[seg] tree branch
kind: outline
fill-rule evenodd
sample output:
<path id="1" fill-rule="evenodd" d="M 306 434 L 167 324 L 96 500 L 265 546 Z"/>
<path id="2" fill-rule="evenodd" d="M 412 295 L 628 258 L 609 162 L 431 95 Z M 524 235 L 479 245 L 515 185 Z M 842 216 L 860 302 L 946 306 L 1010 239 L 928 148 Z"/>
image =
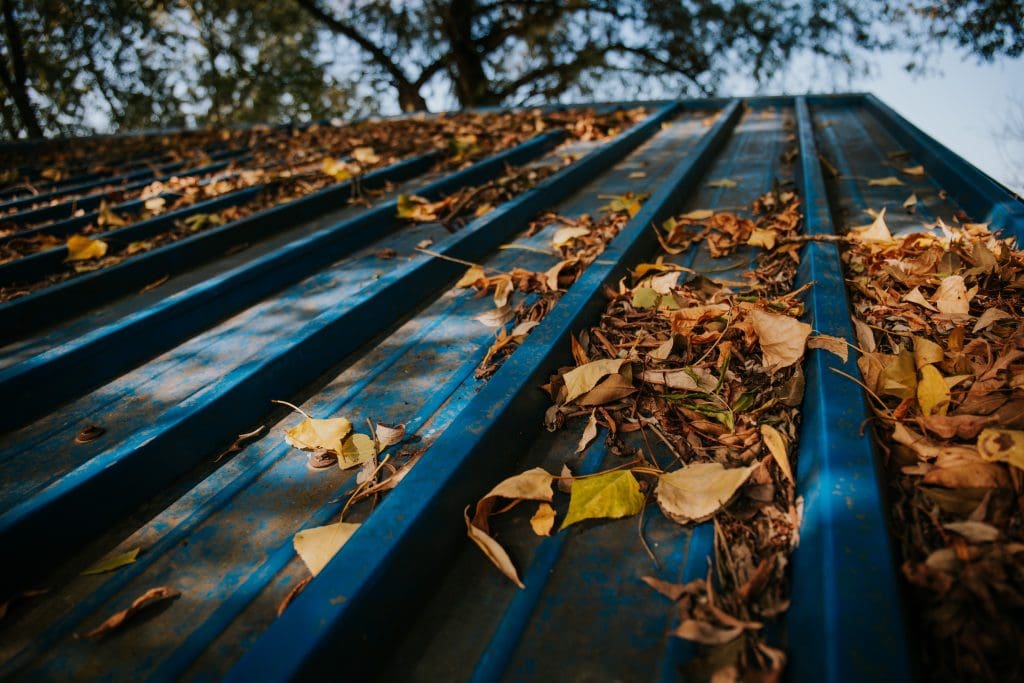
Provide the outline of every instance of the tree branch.
<path id="1" fill-rule="evenodd" d="M 13 71 L 13 80 L 8 82 L 5 65 L 5 76 L 4 80 L 10 90 L 20 117 L 30 138 L 43 138 L 43 133 L 34 108 L 29 97 L 26 85 L 27 75 L 21 38 L 16 21 L 12 0 L 2 0 L 2 10 L 4 17 L 5 33 L 8 44 Z"/>

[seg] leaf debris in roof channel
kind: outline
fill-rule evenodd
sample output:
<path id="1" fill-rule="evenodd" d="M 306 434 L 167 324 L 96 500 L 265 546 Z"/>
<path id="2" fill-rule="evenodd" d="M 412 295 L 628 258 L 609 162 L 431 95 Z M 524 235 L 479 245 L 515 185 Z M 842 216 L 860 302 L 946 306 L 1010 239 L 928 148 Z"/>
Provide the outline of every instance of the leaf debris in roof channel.
<path id="1" fill-rule="evenodd" d="M 791 291 L 799 262 L 797 232 L 803 219 L 795 192 L 778 188 L 754 201 L 752 220 L 731 213 L 693 212 L 672 218 L 663 225 L 662 254 L 654 262 L 639 264 L 616 291 L 607 291 L 609 302 L 598 323 L 570 340 L 575 366 L 561 368 L 545 387 L 553 402 L 544 419 L 548 430 L 581 429 L 580 449 L 593 442 L 593 424 L 601 426 L 612 459 L 601 472 L 574 477 L 565 466 L 559 475 L 530 470 L 568 493 L 568 504 L 553 496 L 562 531 L 572 524 L 585 537 L 589 529 L 579 521 L 637 515 L 651 499 L 666 517 L 682 526 L 713 519 L 715 539 L 715 572 L 681 586 L 654 576 L 638 577 L 672 601 L 677 618 L 673 636 L 701 644 L 700 654 L 688 664 L 689 673 L 701 680 L 727 675 L 740 679 L 780 675 L 786 660 L 785 652 L 768 642 L 764 627 L 788 609 L 787 557 L 797 545 L 802 503 L 794 491 L 795 442 L 804 382 L 800 363 L 811 328 L 797 319 L 803 312 L 802 289 Z M 672 263 L 664 257 L 703 241 L 716 259 L 732 255 L 742 245 L 760 246 L 755 266 L 741 282 L 724 282 Z M 470 536 L 512 581 L 522 586 L 515 563 L 492 533 L 482 502 L 467 520 Z M 504 496 L 505 485 L 523 474 L 499 484 L 490 495 L 506 497 L 505 510 L 523 497 Z M 754 236 L 772 233 L 774 246 L 767 247 Z M 673 577 L 680 568 L 666 568 Z"/>
<path id="2" fill-rule="evenodd" d="M 941 681 L 1000 681 L 1024 679 L 1024 624 L 1020 617 L 1024 602 L 1024 459 L 1024 255 L 1011 238 L 1000 238 L 985 225 L 955 220 L 951 226 L 940 220 L 899 238 L 879 230 L 872 240 L 855 233 L 843 253 L 860 349 L 858 362 L 875 417 L 873 425 L 889 476 L 893 528 L 902 561 L 902 572 L 911 589 L 925 679 Z"/>
<path id="3" fill-rule="evenodd" d="M 336 183 L 352 181 L 354 188 L 352 203 L 370 204 L 393 190 L 390 184 L 377 190 L 359 186 L 361 176 L 404 159 L 434 151 L 441 152 L 435 170 L 451 171 L 523 142 L 546 130 L 565 129 L 572 141 L 606 140 L 644 117 L 646 111 L 637 109 L 598 114 L 591 110 L 542 113 L 538 110 L 487 114 L 468 114 L 388 120 L 336 128 L 315 126 L 256 151 L 250 160 L 207 176 L 187 176 L 152 182 L 140 190 L 113 192 L 103 200 L 93 220 L 66 241 L 42 230 L 22 239 L 16 235 L 34 226 L 6 226 L 0 217 L 0 237 L 14 236 L 0 245 L 0 264 L 67 244 L 70 255 L 64 267 L 34 282 L 18 282 L 0 288 L 0 302 L 9 301 L 85 273 L 113 266 L 132 256 L 251 215 L 259 211 L 306 196 Z M 479 196 L 492 198 L 484 202 L 464 190 L 431 205 L 443 221 L 461 220 L 468 205 L 479 216 L 509 197 L 557 169 L 541 166 L 476 189 Z M 136 241 L 104 241 L 98 236 L 149 218 L 250 188 L 259 188 L 258 194 L 237 205 L 184 217 L 159 234 Z M 130 200 L 143 200 L 144 207 L 131 213 L 118 213 L 114 208 Z M 414 198 L 406 198 L 405 204 L 419 207 Z M 68 201 L 67 195 L 53 203 Z"/>

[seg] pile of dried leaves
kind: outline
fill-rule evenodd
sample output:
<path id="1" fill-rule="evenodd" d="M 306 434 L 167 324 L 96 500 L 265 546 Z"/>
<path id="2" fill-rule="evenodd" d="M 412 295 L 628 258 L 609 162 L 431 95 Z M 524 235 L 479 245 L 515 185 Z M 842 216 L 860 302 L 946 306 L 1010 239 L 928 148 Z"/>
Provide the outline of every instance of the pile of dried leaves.
<path id="1" fill-rule="evenodd" d="M 884 453 L 890 477 L 893 521 L 905 578 L 912 586 L 922 646 L 922 662 L 927 680 L 1021 680 L 1024 676 L 1024 425 L 1024 330 L 1021 326 L 1024 284 L 1024 253 L 980 224 L 945 225 L 941 220 L 927 231 L 898 237 L 891 236 L 882 213 L 869 227 L 852 230 L 844 255 L 853 303 L 858 340 L 862 353 L 858 361 L 876 413 L 875 434 Z"/>
<path id="2" fill-rule="evenodd" d="M 663 260 L 637 265 L 630 284 L 608 292 L 610 302 L 597 324 L 571 340 L 575 367 L 561 368 L 545 387 L 553 402 L 544 419 L 548 429 L 581 429 L 577 454 L 589 447 L 604 426 L 608 451 L 622 461 L 604 472 L 574 477 L 566 465 L 558 475 L 536 468 L 502 481 L 465 516 L 469 536 L 509 579 L 522 586 L 512 558 L 491 534 L 489 517 L 524 500 L 540 501 L 531 521 L 538 535 L 550 534 L 556 520 L 553 486 L 570 496 L 560 530 L 583 520 L 636 516 L 652 497 L 665 517 L 684 526 L 713 519 L 715 530 L 715 575 L 680 586 L 647 576 L 647 583 L 674 602 L 680 621 L 673 635 L 707 646 L 694 664 L 696 676 L 721 680 L 775 680 L 783 670 L 785 653 L 765 643 L 762 627 L 788 609 L 786 559 L 797 543 L 802 504 L 793 491 L 793 451 L 804 384 L 800 363 L 807 346 L 837 346 L 832 338 L 810 338 L 811 327 L 797 319 L 804 311 L 797 292 L 790 292 L 798 260 L 796 235 L 802 219 L 795 193 L 778 189 L 756 200 L 752 220 L 729 213 L 693 212 L 666 222 L 663 246 L 673 252 L 704 240 L 715 256 L 726 256 L 743 244 L 763 247 L 747 283 L 720 283 Z M 681 284 L 684 272 L 696 276 Z"/>
<path id="3" fill-rule="evenodd" d="M 309 194 L 338 182 L 357 180 L 366 173 L 414 155 L 437 151 L 441 154 L 434 170 L 452 170 L 519 143 L 547 129 L 564 128 L 574 140 L 601 140 L 612 136 L 644 117 L 644 110 L 623 110 L 601 115 L 589 110 L 545 114 L 536 110 L 489 114 L 462 113 L 450 116 L 418 117 L 361 123 L 339 128 L 315 126 L 285 139 L 261 145 L 246 163 L 210 177 L 185 177 L 152 183 L 141 190 L 117 192 L 114 187 L 96 213 L 96 219 L 65 242 L 43 232 L 20 238 L 16 235 L 34 226 L 4 226 L 0 219 L 0 236 L 15 236 L 0 246 L 0 264 L 64 243 L 68 248 L 67 267 L 35 282 L 20 283 L 0 289 L 0 302 L 8 301 L 83 273 L 109 267 L 131 256 Z M 467 198 L 477 216 L 558 169 L 537 168 L 520 176 L 507 174 L 500 185 L 489 185 L 462 191 L 431 205 L 406 196 L 403 205 L 409 218 L 426 220 L 432 215 L 454 227 L 455 213 L 462 221 Z M 266 189 L 245 203 L 213 213 L 193 214 L 160 235 L 122 245 L 100 239 L 103 233 L 232 192 L 259 186 Z M 141 211 L 131 214 L 114 211 L 120 203 L 135 199 L 145 202 Z M 358 191 L 356 200 L 376 194 Z M 68 201 L 68 195 L 50 203 Z"/>

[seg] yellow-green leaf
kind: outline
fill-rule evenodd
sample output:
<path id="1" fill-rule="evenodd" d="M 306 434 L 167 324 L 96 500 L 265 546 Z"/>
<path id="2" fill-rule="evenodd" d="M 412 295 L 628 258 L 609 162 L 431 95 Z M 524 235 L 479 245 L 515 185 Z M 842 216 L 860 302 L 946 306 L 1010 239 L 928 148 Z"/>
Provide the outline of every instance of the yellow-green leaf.
<path id="1" fill-rule="evenodd" d="M 339 522 L 334 524 L 302 530 L 293 537 L 293 547 L 314 577 L 316 576 L 351 537 L 359 527 L 359 524 Z"/>
<path id="2" fill-rule="evenodd" d="M 373 438 L 365 434 L 357 433 L 351 435 L 342 442 L 342 448 L 338 455 L 338 464 L 341 469 L 346 469 L 360 465 L 365 462 L 369 461 L 375 454 L 375 447 Z"/>
<path id="3" fill-rule="evenodd" d="M 920 369 L 921 378 L 917 386 L 917 398 L 924 417 L 934 414 L 945 415 L 947 411 L 950 398 L 950 391 L 940 372 L 932 365 L 925 365 Z"/>
<path id="4" fill-rule="evenodd" d="M 759 464 L 736 468 L 726 468 L 716 462 L 693 463 L 679 470 L 660 475 L 655 491 L 656 500 L 664 515 L 681 524 L 704 521 L 729 502 Z"/>
<path id="5" fill-rule="evenodd" d="M 109 572 L 135 562 L 140 552 L 141 548 L 135 548 L 126 552 L 99 560 L 81 573 L 81 575 L 94 575 Z"/>
<path id="6" fill-rule="evenodd" d="M 573 483 L 568 511 L 561 526 L 563 530 L 572 524 L 589 519 L 610 518 L 619 518 L 634 515 L 642 510 L 645 499 L 639 488 L 639 484 L 632 473 L 628 471 L 614 471 L 589 477 L 576 479 Z"/>
<path id="7" fill-rule="evenodd" d="M 982 431 L 979 436 L 977 444 L 977 449 L 982 458 L 987 461 L 998 461 L 1005 462 L 1019 469 L 1024 469 L 1024 431 L 990 428 Z"/>
<path id="8" fill-rule="evenodd" d="M 466 288 L 471 286 L 477 281 L 486 277 L 483 268 L 479 266 L 473 266 L 469 268 L 455 285 L 456 288 Z"/>
<path id="9" fill-rule="evenodd" d="M 739 184 L 731 179 L 727 178 L 713 181 L 707 183 L 707 187 L 718 188 L 734 188 Z"/>

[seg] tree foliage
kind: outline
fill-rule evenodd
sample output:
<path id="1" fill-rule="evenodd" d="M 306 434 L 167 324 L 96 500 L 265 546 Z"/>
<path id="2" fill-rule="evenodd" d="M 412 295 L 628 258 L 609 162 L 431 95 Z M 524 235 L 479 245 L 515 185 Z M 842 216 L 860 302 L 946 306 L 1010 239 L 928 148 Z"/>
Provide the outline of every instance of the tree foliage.
<path id="1" fill-rule="evenodd" d="M 864 50 L 940 43 L 956 45 L 987 59 L 1024 52 L 1024 3 L 1019 0 L 926 0 L 909 5 L 881 0 L 337 0 L 0 0 L 2 27 L 0 31 L 0 124 L 8 137 L 167 126 L 302 120 L 375 111 L 426 109 L 428 96 L 442 94 L 452 105 L 466 107 L 599 97 L 647 96 L 651 93 L 717 94 L 726 76 L 743 75 L 763 81 L 772 77 L 796 54 L 812 53 L 838 65 L 853 66 Z"/>

